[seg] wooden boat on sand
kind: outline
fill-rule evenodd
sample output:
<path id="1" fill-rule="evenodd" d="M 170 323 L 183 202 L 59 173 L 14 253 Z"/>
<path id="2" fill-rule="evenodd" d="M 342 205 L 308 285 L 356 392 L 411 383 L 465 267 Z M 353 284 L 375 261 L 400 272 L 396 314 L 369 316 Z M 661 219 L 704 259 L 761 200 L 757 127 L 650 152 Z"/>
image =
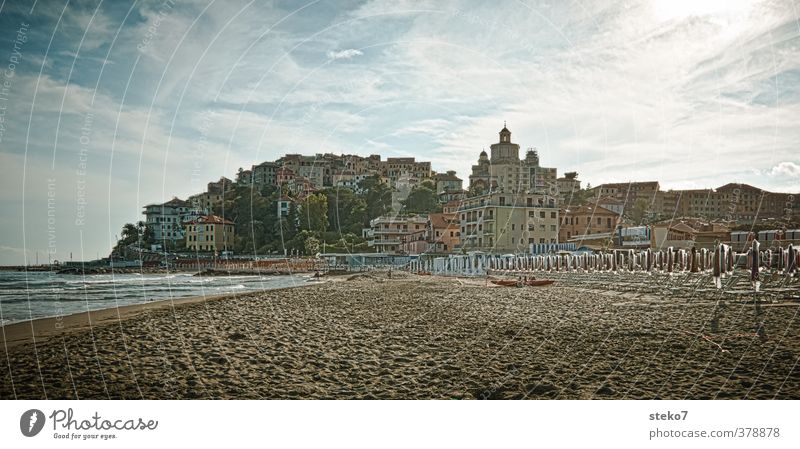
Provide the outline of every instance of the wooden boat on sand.
<path id="1" fill-rule="evenodd" d="M 554 280 L 538 279 L 533 279 L 531 280 L 526 281 L 528 282 L 524 282 L 524 285 L 531 286 L 544 286 L 553 284 L 555 282 Z"/>
<path id="2" fill-rule="evenodd" d="M 553 284 L 555 280 L 535 279 L 530 280 L 523 281 L 519 280 L 491 280 L 492 283 L 499 286 L 515 287 L 530 286 L 544 286 Z"/>
<path id="3" fill-rule="evenodd" d="M 491 280 L 491 283 L 501 286 L 515 287 L 522 284 L 521 283 L 521 282 L 514 280 Z"/>

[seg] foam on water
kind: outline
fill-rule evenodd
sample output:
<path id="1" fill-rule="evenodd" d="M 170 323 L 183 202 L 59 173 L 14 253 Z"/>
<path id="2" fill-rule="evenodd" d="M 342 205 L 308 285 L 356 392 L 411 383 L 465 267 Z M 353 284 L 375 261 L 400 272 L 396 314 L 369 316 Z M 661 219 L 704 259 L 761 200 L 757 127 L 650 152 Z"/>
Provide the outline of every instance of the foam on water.
<path id="1" fill-rule="evenodd" d="M 79 275 L 60 275 L 47 272 L 0 272 L 0 313 L 3 324 L 36 318 L 65 315 L 93 310 L 148 302 L 163 299 L 249 291 L 267 290 L 304 285 L 305 276 L 272 276 L 248 275 L 197 277 L 189 273 L 157 274 L 100 274 L 83 277 Z"/>

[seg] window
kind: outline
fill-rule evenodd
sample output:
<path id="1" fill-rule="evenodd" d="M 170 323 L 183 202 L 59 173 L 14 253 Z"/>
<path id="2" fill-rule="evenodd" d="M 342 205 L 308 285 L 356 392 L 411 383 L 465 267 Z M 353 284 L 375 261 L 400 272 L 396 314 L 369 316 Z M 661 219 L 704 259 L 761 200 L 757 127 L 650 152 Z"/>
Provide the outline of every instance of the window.
<path id="1" fill-rule="evenodd" d="M 556 225 L 551 225 L 551 231 L 556 231 Z"/>
<path id="2" fill-rule="evenodd" d="M 512 227 L 511 228 L 513 232 L 515 229 L 515 224 L 512 223 Z"/>
<path id="3" fill-rule="evenodd" d="M 501 206 L 505 206 L 505 199 L 507 198 L 503 197 L 500 197 L 499 200 L 499 205 Z"/>
<path id="4" fill-rule="evenodd" d="M 539 216 L 541 218 L 545 218 L 545 215 L 546 217 L 545 211 L 540 211 Z"/>
<path id="5" fill-rule="evenodd" d="M 601 217 L 597 217 L 597 223 L 598 225 L 602 224 L 602 219 Z"/>
<path id="6" fill-rule="evenodd" d="M 551 218 L 555 219 L 556 217 L 557 219 L 557 213 L 553 211 L 552 213 L 551 211 Z"/>

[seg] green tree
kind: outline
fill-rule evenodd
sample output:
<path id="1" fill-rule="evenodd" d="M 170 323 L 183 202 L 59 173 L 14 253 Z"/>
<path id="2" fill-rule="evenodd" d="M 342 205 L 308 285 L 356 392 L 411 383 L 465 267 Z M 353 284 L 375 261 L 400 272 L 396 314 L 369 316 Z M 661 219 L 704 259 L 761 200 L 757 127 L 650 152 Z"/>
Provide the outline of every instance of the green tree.
<path id="1" fill-rule="evenodd" d="M 136 225 L 130 223 L 126 223 L 122 229 L 120 242 L 125 245 L 129 245 L 137 242 L 139 237 L 139 231 Z"/>
<path id="2" fill-rule="evenodd" d="M 308 255 L 313 256 L 320 252 L 320 241 L 316 237 L 310 236 L 305 239 L 304 244 L 305 254 Z"/>
<path id="3" fill-rule="evenodd" d="M 469 187 L 467 195 L 469 197 L 473 197 L 483 195 L 485 192 L 485 186 L 481 183 L 474 183 Z"/>
<path id="4" fill-rule="evenodd" d="M 293 201 L 290 206 L 286 217 L 282 217 L 273 224 L 273 232 L 275 239 L 271 242 L 269 246 L 272 251 L 281 254 L 287 253 L 292 249 L 301 249 L 302 242 L 298 245 L 294 240 L 298 234 L 298 212 L 296 204 Z"/>
<path id="5" fill-rule="evenodd" d="M 124 224 L 121 231 L 119 240 L 111 251 L 119 255 L 125 256 L 125 248 L 131 245 L 139 245 L 145 235 L 147 227 L 146 227 L 145 223 L 140 221 L 137 224 L 129 223 Z"/>
<path id="6" fill-rule="evenodd" d="M 392 193 L 390 187 L 383 183 L 378 175 L 374 175 L 361 180 L 358 185 L 359 195 L 366 202 L 366 216 L 362 225 L 365 227 L 369 226 L 369 221 L 380 216 L 385 215 L 391 210 L 392 200 Z"/>
<path id="7" fill-rule="evenodd" d="M 430 182 L 424 182 L 421 184 L 413 187 L 407 198 L 402 202 L 405 212 L 422 214 L 426 214 L 439 211 L 441 208 L 438 201 L 438 197 L 435 190 L 435 186 Z"/>
<path id="8" fill-rule="evenodd" d="M 351 189 L 343 188 L 329 189 L 325 191 L 327 196 L 329 229 L 334 231 L 338 234 L 345 234 L 349 233 L 360 234 L 367 216 L 367 203 L 363 198 L 356 195 Z"/>
<path id="9" fill-rule="evenodd" d="M 323 233 L 327 230 L 328 220 L 328 207 L 327 196 L 322 193 L 308 195 L 302 202 L 300 217 L 301 229 L 319 233 Z"/>

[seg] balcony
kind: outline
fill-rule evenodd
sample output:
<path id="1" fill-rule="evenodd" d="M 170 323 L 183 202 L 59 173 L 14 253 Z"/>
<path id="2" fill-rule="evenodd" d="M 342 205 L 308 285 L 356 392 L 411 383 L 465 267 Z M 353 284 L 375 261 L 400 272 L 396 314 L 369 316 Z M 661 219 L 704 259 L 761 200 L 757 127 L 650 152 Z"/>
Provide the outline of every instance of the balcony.
<path id="1" fill-rule="evenodd" d="M 398 245 L 402 243 L 402 239 L 383 239 L 381 240 L 374 240 L 373 243 L 375 245 Z"/>

